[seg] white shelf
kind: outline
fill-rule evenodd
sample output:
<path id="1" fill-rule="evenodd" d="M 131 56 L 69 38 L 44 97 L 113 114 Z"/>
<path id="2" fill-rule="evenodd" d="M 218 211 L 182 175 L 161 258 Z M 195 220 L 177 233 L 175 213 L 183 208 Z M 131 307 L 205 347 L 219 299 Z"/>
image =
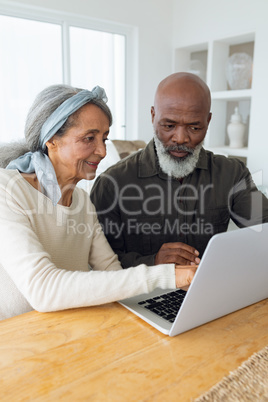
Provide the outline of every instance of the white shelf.
<path id="1" fill-rule="evenodd" d="M 217 147 L 213 147 L 205 146 L 205 148 L 211 151 L 216 154 L 219 154 L 227 156 L 232 156 L 243 157 L 247 158 L 248 156 L 248 149 L 247 147 L 239 148 L 231 148 L 227 146 Z"/>
<path id="2" fill-rule="evenodd" d="M 226 64 L 229 57 L 235 53 L 245 52 L 251 56 L 253 60 L 253 67 L 250 85 L 254 85 L 254 78 L 253 76 L 256 71 L 254 65 L 255 59 L 254 55 L 255 41 L 255 33 L 251 32 L 245 33 L 233 36 L 221 38 L 215 38 L 206 43 L 192 44 L 189 46 L 177 48 L 175 54 L 175 71 L 191 71 L 189 68 L 191 61 L 198 60 L 204 65 L 206 73 L 206 81 L 211 91 L 212 105 L 211 104 L 212 118 L 205 141 L 205 148 L 217 153 L 227 156 L 235 156 L 244 158 L 247 163 L 250 153 L 247 145 L 251 143 L 251 106 L 253 98 L 255 95 L 255 89 L 230 90 L 226 75 Z M 227 133 L 227 127 L 236 106 L 238 109 L 246 128 L 245 133 L 244 148 L 235 149 L 228 146 L 229 140 Z M 201 70 L 196 72 L 201 78 Z"/>
<path id="3" fill-rule="evenodd" d="M 239 100 L 247 100 L 251 99 L 252 93 L 252 89 L 244 89 L 240 90 L 233 90 L 219 91 L 215 91 L 211 93 L 211 96 L 212 100 L 224 100 L 228 101 L 228 100 L 232 101 Z"/>

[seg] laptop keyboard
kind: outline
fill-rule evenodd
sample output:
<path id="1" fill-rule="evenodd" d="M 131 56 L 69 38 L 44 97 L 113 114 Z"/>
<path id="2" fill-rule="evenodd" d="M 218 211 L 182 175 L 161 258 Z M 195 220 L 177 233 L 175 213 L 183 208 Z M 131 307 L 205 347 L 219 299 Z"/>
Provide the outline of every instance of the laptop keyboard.
<path id="1" fill-rule="evenodd" d="M 138 304 L 163 318 L 172 323 L 173 323 L 175 319 L 187 292 L 181 289 L 178 289 L 178 290 L 152 298 L 139 302 Z"/>

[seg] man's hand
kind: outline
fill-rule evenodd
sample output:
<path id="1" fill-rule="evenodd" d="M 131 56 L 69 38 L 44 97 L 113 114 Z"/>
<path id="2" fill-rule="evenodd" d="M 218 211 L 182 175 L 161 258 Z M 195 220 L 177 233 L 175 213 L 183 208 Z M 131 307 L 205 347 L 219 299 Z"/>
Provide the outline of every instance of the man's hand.
<path id="1" fill-rule="evenodd" d="M 175 270 L 176 283 L 176 287 L 187 291 L 193 279 L 195 273 L 198 267 L 198 265 L 188 266 L 181 266 L 176 265 Z"/>
<path id="2" fill-rule="evenodd" d="M 167 263 L 173 263 L 179 265 L 194 265 L 199 264 L 200 260 L 198 257 L 199 253 L 196 249 L 186 244 L 179 242 L 175 242 L 171 243 L 166 243 L 162 245 L 155 258 L 155 265 Z"/>

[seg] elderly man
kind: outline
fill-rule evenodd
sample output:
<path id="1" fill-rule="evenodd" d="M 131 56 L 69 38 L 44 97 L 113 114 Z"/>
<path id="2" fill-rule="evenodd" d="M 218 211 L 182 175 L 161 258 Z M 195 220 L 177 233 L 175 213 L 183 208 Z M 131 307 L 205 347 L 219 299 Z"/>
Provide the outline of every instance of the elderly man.
<path id="1" fill-rule="evenodd" d="M 210 238 L 217 233 L 226 231 L 231 218 L 240 228 L 268 221 L 268 201 L 257 189 L 248 170 L 241 161 L 214 154 L 203 149 L 203 143 L 211 118 L 211 101 L 209 87 L 195 75 L 187 73 L 175 73 L 164 79 L 157 88 L 154 105 L 151 109 L 154 137 L 144 149 L 119 162 L 97 178 L 90 197 L 94 203 L 105 233 L 112 248 L 118 255 L 124 268 L 142 263 L 149 265 L 163 263 L 198 264 Z"/>

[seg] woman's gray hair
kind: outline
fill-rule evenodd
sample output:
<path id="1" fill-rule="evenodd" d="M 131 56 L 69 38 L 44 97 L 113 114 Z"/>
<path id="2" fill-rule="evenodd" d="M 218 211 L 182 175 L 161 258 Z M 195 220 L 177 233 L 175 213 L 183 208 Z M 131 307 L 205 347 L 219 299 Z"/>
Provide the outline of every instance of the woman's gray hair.
<path id="1" fill-rule="evenodd" d="M 0 146 L 0 167 L 5 168 L 9 162 L 30 151 L 33 152 L 39 150 L 39 139 L 42 127 L 44 123 L 48 118 L 64 101 L 78 93 L 83 89 L 73 87 L 66 85 L 61 84 L 57 85 L 49 86 L 39 93 L 36 98 L 28 113 L 26 121 L 24 135 L 25 133 L 25 140 L 14 142 Z M 74 126 L 81 109 L 80 108 L 70 116 L 56 134 L 62 136 L 65 134 L 66 130 Z M 96 99 L 94 99 L 87 103 L 95 104 L 97 106 L 103 111 L 108 118 L 110 127 L 112 124 L 112 115 L 110 109 L 104 101 Z"/>

